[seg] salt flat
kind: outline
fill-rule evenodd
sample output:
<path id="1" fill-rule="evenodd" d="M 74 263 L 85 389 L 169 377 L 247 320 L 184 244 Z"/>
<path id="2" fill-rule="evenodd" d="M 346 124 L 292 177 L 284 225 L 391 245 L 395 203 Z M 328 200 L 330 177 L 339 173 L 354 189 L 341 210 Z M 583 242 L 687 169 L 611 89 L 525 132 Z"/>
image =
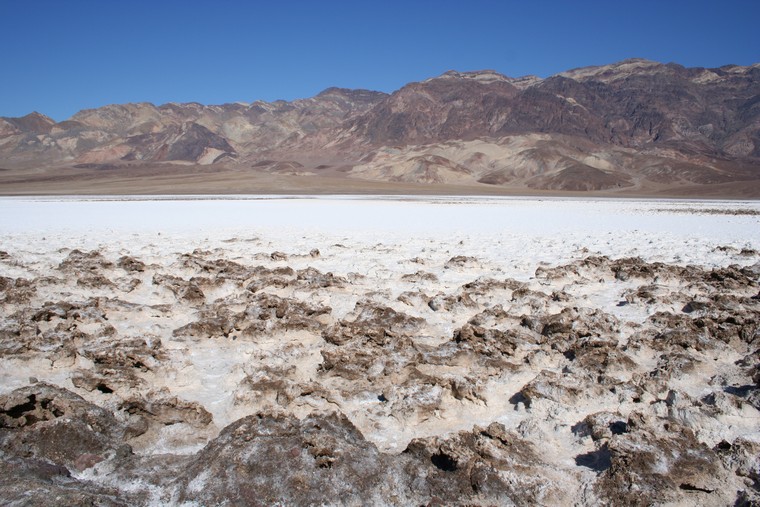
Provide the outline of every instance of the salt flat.
<path id="1" fill-rule="evenodd" d="M 165 454 L 196 462 L 225 427 L 253 414 L 278 414 L 301 422 L 332 411 L 346 417 L 368 443 L 397 461 L 417 452 L 445 453 L 460 473 L 473 451 L 457 438 L 496 423 L 514 439 L 531 446 L 535 469 L 553 477 L 546 488 L 531 489 L 528 478 L 501 462 L 483 461 L 527 487 L 526 502 L 590 504 L 616 494 L 626 481 L 613 473 L 632 445 L 672 449 L 710 461 L 723 441 L 749 454 L 760 445 L 758 398 L 752 385 L 757 352 L 760 202 L 528 198 L 324 196 L 305 198 L 276 197 L 168 197 L 0 198 L 0 272 L 3 320 L 0 324 L 0 396 L 46 382 L 71 391 L 110 413 L 125 429 L 120 441 L 129 443 L 135 461 Z M 706 477 L 673 479 L 674 491 L 665 501 L 710 504 L 732 502 L 746 480 L 727 464 L 706 474 L 723 477 L 724 485 L 713 486 Z M 105 451 L 95 465 L 71 467 L 76 479 L 121 488 L 126 480 L 119 459 Z M 158 482 L 143 489 L 144 501 L 176 503 L 182 487 Z M 664 421 L 694 435 L 688 445 L 660 428 Z M 692 465 L 673 458 L 660 466 L 673 476 Z M 638 416 L 644 433 L 603 429 L 631 427 Z M 199 492 L 202 477 L 192 476 L 185 487 Z M 435 473 L 452 473 L 433 458 Z M 469 499 L 488 501 L 476 488 Z"/>

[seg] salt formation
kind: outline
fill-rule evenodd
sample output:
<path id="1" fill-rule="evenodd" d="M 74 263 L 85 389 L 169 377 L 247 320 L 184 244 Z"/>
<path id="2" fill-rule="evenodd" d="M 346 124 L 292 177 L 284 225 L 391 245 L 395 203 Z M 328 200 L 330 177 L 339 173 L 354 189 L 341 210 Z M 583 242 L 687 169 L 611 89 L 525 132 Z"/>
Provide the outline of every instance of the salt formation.
<path id="1" fill-rule="evenodd" d="M 743 244 L 702 239 L 696 263 L 657 259 L 657 248 L 680 241 L 663 234 L 649 234 L 650 246 L 628 245 L 642 255 L 620 255 L 601 232 L 563 243 L 551 263 L 501 237 L 441 236 L 404 242 L 360 236 L 315 233 L 296 236 L 174 237 L 147 233 L 94 246 L 91 236 L 48 233 L 10 233 L 0 253 L 0 467 L 0 496 L 4 504 L 189 505 L 303 504 L 644 505 L 751 505 L 760 501 L 760 262 L 756 237 Z M 667 255 L 690 255 L 684 247 Z M 743 214 L 744 225 L 758 219 Z"/>

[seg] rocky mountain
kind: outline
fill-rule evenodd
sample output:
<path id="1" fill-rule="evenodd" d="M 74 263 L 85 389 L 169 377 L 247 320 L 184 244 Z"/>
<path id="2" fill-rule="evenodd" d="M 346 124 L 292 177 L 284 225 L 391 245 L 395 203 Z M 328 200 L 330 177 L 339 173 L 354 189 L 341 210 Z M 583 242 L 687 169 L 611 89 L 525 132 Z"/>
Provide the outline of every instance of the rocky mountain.
<path id="1" fill-rule="evenodd" d="M 241 103 L 207 106 L 196 103 L 155 105 L 148 103 L 113 105 L 82 111 L 65 121 L 57 123 L 37 113 L 21 118 L 0 118 L 0 156 L 5 165 L 112 163 L 136 161 L 151 162 L 186 162 L 204 165 L 234 160 L 242 154 L 249 155 L 275 148 L 284 142 L 297 140 L 313 133 L 340 125 L 344 120 L 367 110 L 386 94 L 378 92 L 329 88 L 313 98 L 291 101 Z"/>
<path id="2" fill-rule="evenodd" d="M 208 106 L 195 103 L 155 105 L 146 103 L 117 105 L 82 111 L 60 124 L 36 112 L 20 118 L 0 118 L 0 168 L 56 168 L 73 166 L 83 170 L 129 166 L 190 164 L 250 170 L 258 174 L 325 175 L 361 180 L 423 184 L 447 184 L 547 190 L 650 192 L 692 185 L 725 185 L 760 180 L 760 64 L 744 67 L 731 65 L 713 69 L 693 68 L 634 59 L 609 65 L 574 69 L 543 79 L 533 76 L 511 78 L 492 71 L 466 72 L 449 71 L 440 76 L 407 85 L 389 95 L 378 92 L 330 88 L 312 98 L 287 101 L 242 103 Z"/>

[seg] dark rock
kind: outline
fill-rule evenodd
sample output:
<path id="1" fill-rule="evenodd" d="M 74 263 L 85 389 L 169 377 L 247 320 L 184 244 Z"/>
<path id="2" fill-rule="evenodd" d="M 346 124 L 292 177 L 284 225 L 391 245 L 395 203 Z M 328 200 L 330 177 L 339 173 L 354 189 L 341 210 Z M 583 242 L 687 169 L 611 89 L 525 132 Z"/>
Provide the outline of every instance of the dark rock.
<path id="1" fill-rule="evenodd" d="M 117 262 L 117 266 L 122 269 L 129 273 L 142 272 L 145 270 L 145 264 L 141 261 L 130 256 L 122 256 Z"/>
<path id="2" fill-rule="evenodd" d="M 288 258 L 287 254 L 284 253 L 279 251 L 275 251 L 270 254 L 270 256 L 271 260 L 276 261 L 286 261 Z"/>

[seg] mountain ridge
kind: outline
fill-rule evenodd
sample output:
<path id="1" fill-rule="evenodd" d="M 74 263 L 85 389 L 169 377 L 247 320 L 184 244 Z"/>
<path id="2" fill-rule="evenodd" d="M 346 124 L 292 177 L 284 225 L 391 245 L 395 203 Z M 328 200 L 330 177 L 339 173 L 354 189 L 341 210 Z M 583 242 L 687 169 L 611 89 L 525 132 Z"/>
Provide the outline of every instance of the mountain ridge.
<path id="1" fill-rule="evenodd" d="M 647 192 L 688 185 L 715 185 L 760 180 L 760 64 L 705 69 L 635 58 L 609 64 L 572 69 L 544 78 L 534 76 L 510 77 L 493 70 L 465 71 L 450 70 L 425 80 L 407 84 L 391 93 L 330 87 L 310 98 L 269 102 L 261 101 L 206 105 L 195 102 L 155 105 L 147 102 L 109 105 L 80 111 L 61 123 L 35 112 L 20 118 L 0 118 L 0 167 L 10 168 L 17 179 L 27 170 L 52 172 L 68 167 L 154 166 L 158 172 L 168 163 L 293 176 L 328 176 L 357 180 L 468 185 L 541 190 Z"/>

